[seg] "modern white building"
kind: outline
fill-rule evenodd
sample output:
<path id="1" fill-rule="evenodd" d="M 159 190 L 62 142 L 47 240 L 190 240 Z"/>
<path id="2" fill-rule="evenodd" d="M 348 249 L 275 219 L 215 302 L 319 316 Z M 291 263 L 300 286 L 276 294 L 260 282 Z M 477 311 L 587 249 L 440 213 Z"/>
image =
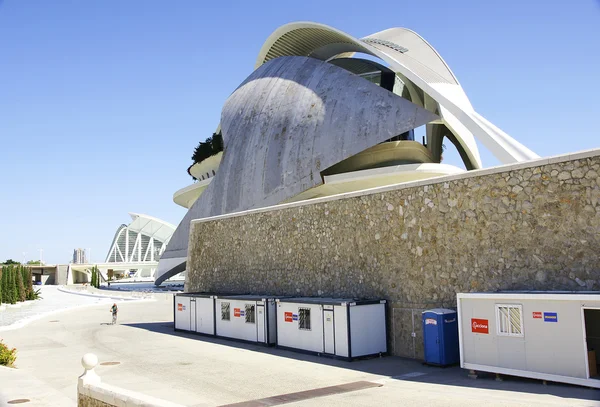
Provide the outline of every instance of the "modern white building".
<path id="1" fill-rule="evenodd" d="M 175 232 L 159 264 L 157 283 L 185 269 L 190 224 L 191 220 L 262 207 L 469 171 L 483 167 L 476 139 L 504 164 L 533 160 L 537 155 L 476 112 L 455 75 L 436 50 L 414 31 L 404 28 L 391 28 L 360 39 L 329 26 L 310 22 L 297 22 L 284 25 L 273 32 L 262 46 L 251 75 L 234 91 L 225 104 L 217 132 L 222 132 L 225 151 L 192 166 L 189 170 L 199 181 L 176 192 L 173 201 L 189 210 Z M 443 145 L 457 149 L 464 168 L 442 163 Z M 424 139 L 415 141 L 413 129 L 424 126 Z"/>
<path id="2" fill-rule="evenodd" d="M 113 271 L 113 274 L 120 274 L 126 277 L 153 279 L 158 262 L 175 229 L 174 225 L 150 216 L 130 212 L 132 222 L 127 225 L 123 224 L 117 229 L 105 261 L 102 267 Z"/>

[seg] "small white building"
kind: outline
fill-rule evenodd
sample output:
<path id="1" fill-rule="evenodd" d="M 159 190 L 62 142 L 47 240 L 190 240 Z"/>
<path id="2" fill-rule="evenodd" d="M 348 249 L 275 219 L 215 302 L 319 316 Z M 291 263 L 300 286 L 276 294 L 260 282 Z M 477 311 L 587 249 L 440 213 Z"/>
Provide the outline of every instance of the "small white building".
<path id="1" fill-rule="evenodd" d="M 512 375 L 600 388 L 600 378 L 597 373 L 600 353 L 600 292 L 501 292 L 497 293 L 457 293 L 461 368 Z"/>
<path id="2" fill-rule="evenodd" d="M 274 345 L 277 339 L 276 324 L 276 311 L 275 298 L 267 296 L 245 295 L 219 295 L 215 297 L 215 304 L 216 320 L 215 324 L 217 336 L 230 338 L 269 345 Z"/>
<path id="3" fill-rule="evenodd" d="M 215 335 L 215 295 L 210 293 L 179 293 L 174 295 L 174 324 L 175 330 L 188 331 L 210 335 Z"/>
<path id="4" fill-rule="evenodd" d="M 277 347 L 287 348 L 349 359 L 364 356 L 387 353 L 386 305 L 386 300 L 363 301 L 351 299 L 317 298 L 277 298 Z"/>

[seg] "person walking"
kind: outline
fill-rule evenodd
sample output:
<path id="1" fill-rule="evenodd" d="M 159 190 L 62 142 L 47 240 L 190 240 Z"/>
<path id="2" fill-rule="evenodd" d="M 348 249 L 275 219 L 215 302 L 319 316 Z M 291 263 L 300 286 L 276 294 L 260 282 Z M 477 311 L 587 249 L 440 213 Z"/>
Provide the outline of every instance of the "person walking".
<path id="1" fill-rule="evenodd" d="M 117 307 L 116 303 L 114 303 L 111 308 L 110 310 L 112 314 L 112 323 L 113 325 L 116 324 L 117 320 L 118 307 Z"/>

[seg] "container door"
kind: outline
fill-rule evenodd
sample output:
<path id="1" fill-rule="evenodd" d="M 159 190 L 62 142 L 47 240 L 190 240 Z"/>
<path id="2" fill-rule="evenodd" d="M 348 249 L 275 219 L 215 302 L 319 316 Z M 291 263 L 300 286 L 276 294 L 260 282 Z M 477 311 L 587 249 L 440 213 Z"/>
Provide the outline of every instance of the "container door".
<path id="1" fill-rule="evenodd" d="M 324 353 L 329 354 L 335 354 L 335 346 L 334 323 L 334 310 L 325 309 L 323 312 L 324 316 Z"/>
<path id="2" fill-rule="evenodd" d="M 196 302 L 195 298 L 192 298 L 190 302 L 190 331 L 196 332 Z"/>
<path id="3" fill-rule="evenodd" d="M 423 328 L 425 359 L 426 363 L 439 364 L 441 363 L 440 346 L 440 341 L 439 332 L 440 328 L 437 315 L 433 313 L 423 313 Z"/>
<path id="4" fill-rule="evenodd" d="M 265 343 L 266 341 L 265 334 L 266 330 L 265 311 L 265 305 L 257 305 L 256 310 L 257 342 L 260 343 Z"/>

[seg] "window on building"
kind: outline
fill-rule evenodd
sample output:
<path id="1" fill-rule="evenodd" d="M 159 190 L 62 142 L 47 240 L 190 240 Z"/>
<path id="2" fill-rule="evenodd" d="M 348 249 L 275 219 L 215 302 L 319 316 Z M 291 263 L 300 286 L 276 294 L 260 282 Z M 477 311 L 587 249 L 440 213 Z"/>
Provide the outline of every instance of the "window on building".
<path id="1" fill-rule="evenodd" d="M 221 305 L 221 320 L 230 321 L 230 303 L 228 302 L 222 302 Z"/>
<path id="2" fill-rule="evenodd" d="M 255 305 L 251 304 L 245 304 L 245 322 L 248 323 L 255 323 Z"/>
<path id="3" fill-rule="evenodd" d="M 496 305 L 497 331 L 499 335 L 510 336 L 523 337 L 523 330 L 522 305 L 506 305 Z"/>
<path id="4" fill-rule="evenodd" d="M 298 318 L 299 322 L 299 329 L 304 330 L 311 330 L 311 321 L 310 308 L 299 308 Z"/>

